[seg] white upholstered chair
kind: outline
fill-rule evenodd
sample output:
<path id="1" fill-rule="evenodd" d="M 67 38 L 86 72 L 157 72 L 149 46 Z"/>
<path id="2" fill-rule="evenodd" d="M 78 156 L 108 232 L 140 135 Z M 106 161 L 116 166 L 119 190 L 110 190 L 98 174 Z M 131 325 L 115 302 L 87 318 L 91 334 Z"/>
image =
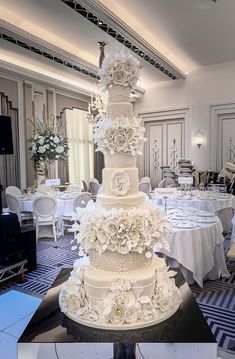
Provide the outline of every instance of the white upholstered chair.
<path id="1" fill-rule="evenodd" d="M 143 192 L 147 194 L 148 194 L 149 190 L 150 190 L 149 183 L 145 182 L 141 183 L 141 181 L 138 186 L 138 190 L 141 192 Z"/>
<path id="2" fill-rule="evenodd" d="M 98 180 L 94 178 L 92 178 L 91 180 L 90 178 L 89 185 L 93 200 L 94 199 L 95 199 L 98 193 L 100 186 Z"/>
<path id="3" fill-rule="evenodd" d="M 37 242 L 39 238 L 46 237 L 50 237 L 49 235 L 45 235 L 40 237 L 40 227 L 51 226 L 54 240 L 57 241 L 57 232 L 58 218 L 56 214 L 56 201 L 54 198 L 46 196 L 41 196 L 37 198 L 36 198 L 33 203 L 33 209 L 35 217 L 36 233 L 36 240 Z"/>
<path id="4" fill-rule="evenodd" d="M 11 213 L 13 213 L 17 214 L 20 225 L 23 226 L 25 221 L 29 221 L 33 219 L 32 213 L 30 212 L 21 212 L 20 206 L 20 202 L 19 198 L 15 194 L 7 193 L 6 194 L 6 200 L 8 208 Z"/>
<path id="5" fill-rule="evenodd" d="M 82 192 L 74 199 L 73 204 L 73 211 L 75 212 L 77 207 L 84 208 L 85 208 L 87 204 L 91 199 L 91 193 L 87 192 Z M 73 214 L 69 213 L 64 215 L 61 217 L 61 225 L 62 235 L 64 235 L 65 231 L 67 228 L 71 228 L 73 223 L 72 222 L 72 215 Z M 74 235 L 76 234 L 75 232 Z"/>
<path id="6" fill-rule="evenodd" d="M 83 191 L 86 192 L 88 192 L 88 187 L 87 183 L 83 180 L 82 181 L 83 187 Z"/>
<path id="7" fill-rule="evenodd" d="M 7 193 L 12 194 L 16 196 L 21 196 L 22 194 L 21 190 L 17 187 L 15 186 L 8 186 L 6 189 L 5 193 L 6 191 L 6 195 Z"/>

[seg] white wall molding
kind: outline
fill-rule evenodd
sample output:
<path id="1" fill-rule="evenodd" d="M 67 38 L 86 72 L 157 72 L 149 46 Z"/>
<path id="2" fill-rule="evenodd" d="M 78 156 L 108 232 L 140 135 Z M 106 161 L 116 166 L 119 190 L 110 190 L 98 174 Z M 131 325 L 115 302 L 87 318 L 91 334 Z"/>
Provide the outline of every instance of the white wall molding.
<path id="1" fill-rule="evenodd" d="M 28 145 L 26 137 L 25 121 L 24 100 L 24 96 L 23 81 L 18 80 L 18 106 L 19 126 L 19 141 L 20 161 L 20 179 L 21 189 L 25 189 L 27 187 L 26 168 L 26 150 L 28 146 L 26 145 Z"/>
<path id="2" fill-rule="evenodd" d="M 221 158 L 220 160 L 221 144 L 221 137 L 220 139 L 221 131 L 221 118 L 225 116 L 227 117 L 234 116 L 235 114 L 235 101 L 230 103 L 226 103 L 214 104 L 210 105 L 210 162 L 211 168 L 217 171 L 221 170 L 220 166 Z"/>
<path id="3" fill-rule="evenodd" d="M 182 107 L 172 107 L 164 108 L 162 107 L 155 110 L 148 111 L 138 113 L 138 117 L 142 119 L 145 129 L 148 122 L 154 121 L 165 122 L 172 121 L 183 120 L 184 124 L 184 143 L 182 144 L 184 149 L 184 153 L 186 157 L 191 157 L 191 153 L 192 133 L 191 128 L 192 130 L 192 110 L 191 106 L 186 106 Z M 140 171 L 141 176 L 145 175 L 144 165 L 143 161 L 139 161 L 139 165 Z M 147 147 L 145 144 L 144 153 L 144 159 L 145 164 L 147 160 L 146 155 Z"/>

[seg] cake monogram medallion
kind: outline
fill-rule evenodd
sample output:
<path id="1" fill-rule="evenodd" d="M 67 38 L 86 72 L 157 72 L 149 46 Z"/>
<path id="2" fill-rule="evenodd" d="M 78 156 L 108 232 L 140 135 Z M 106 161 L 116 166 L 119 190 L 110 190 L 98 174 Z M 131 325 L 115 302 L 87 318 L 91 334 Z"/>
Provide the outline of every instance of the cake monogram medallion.
<path id="1" fill-rule="evenodd" d="M 112 176 L 111 179 L 110 183 L 111 191 L 117 196 L 125 196 L 128 192 L 130 189 L 130 180 L 128 175 L 127 172 L 123 171 L 115 171 Z"/>

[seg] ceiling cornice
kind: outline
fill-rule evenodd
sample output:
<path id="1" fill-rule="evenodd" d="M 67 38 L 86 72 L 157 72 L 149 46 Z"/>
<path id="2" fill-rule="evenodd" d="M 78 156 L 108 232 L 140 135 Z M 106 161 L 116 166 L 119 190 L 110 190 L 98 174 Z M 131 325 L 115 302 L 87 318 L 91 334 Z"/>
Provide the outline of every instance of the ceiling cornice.
<path id="1" fill-rule="evenodd" d="M 182 71 L 174 64 L 162 54 L 147 42 L 111 11 L 97 0 L 60 0 L 64 3 L 98 27 L 121 43 L 134 53 L 160 71 L 168 77 L 174 80 L 177 79 L 182 79 L 186 78 L 186 74 Z"/>
<path id="2" fill-rule="evenodd" d="M 76 56 L 71 53 L 64 50 L 16 26 L 4 20 L 0 19 L 0 38 L 11 43 L 15 45 L 23 48 L 33 53 L 43 57 L 51 60 L 73 70 L 80 73 L 85 76 L 88 76 L 94 79 L 98 79 L 97 78 L 98 67 L 95 66 Z"/>
<path id="3" fill-rule="evenodd" d="M 23 69 L 15 65 L 9 64 L 4 62 L 0 60 L 0 76 L 6 77 L 17 81 L 20 80 L 26 83 L 32 83 L 43 86 L 47 87 L 47 89 L 50 89 L 64 93 L 66 93 L 78 99 L 86 102 L 90 102 L 90 91 L 87 91 L 82 88 L 78 88 L 74 86 L 69 84 L 65 84 L 65 83 L 55 79 L 50 79 L 46 76 L 29 70 Z"/>

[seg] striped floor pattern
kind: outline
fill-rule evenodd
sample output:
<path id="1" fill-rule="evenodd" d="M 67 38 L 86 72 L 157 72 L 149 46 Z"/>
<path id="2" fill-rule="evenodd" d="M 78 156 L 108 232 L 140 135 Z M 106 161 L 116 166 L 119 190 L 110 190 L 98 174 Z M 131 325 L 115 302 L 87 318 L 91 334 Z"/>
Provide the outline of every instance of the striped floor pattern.
<path id="1" fill-rule="evenodd" d="M 227 262 L 228 269 L 231 273 L 231 277 L 214 281 L 205 281 L 203 290 L 197 284 L 191 285 L 191 289 L 218 343 L 219 348 L 234 355 L 235 353 L 235 261 L 228 261 Z M 50 287 L 52 283 L 61 269 L 67 267 L 72 267 L 74 260 L 78 258 L 76 251 L 71 251 L 71 245 L 72 235 L 69 234 L 64 237 L 59 239 L 57 243 L 51 240 L 42 240 L 38 243 L 37 252 L 37 270 L 33 272 L 26 274 L 24 283 L 21 284 L 16 281 L 9 281 L 0 286 L 0 292 L 10 288 L 20 288 L 32 294 L 39 294 L 44 295 Z M 225 239 L 225 251 L 229 246 L 229 239 Z"/>

